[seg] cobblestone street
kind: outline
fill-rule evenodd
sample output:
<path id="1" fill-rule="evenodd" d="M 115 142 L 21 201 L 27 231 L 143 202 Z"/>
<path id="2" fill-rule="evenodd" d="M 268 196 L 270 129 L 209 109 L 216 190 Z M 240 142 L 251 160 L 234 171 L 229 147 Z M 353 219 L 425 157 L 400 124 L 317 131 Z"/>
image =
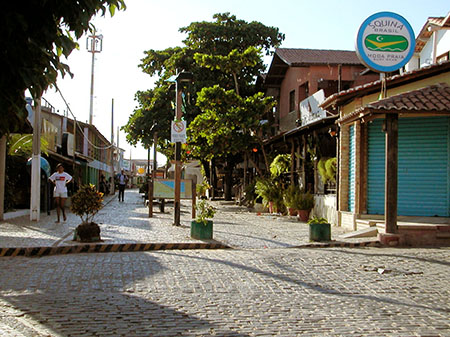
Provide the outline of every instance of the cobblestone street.
<path id="1" fill-rule="evenodd" d="M 233 250 L 64 255 L 39 258 L 4 258 L 0 260 L 1 275 L 0 308 L 0 335 L 6 336 L 283 336 L 450 336 L 450 305 L 449 301 L 450 249 L 390 249 L 366 248 L 362 249 L 289 249 Z"/>
<path id="2" fill-rule="evenodd" d="M 148 208 L 144 206 L 143 199 L 136 190 L 127 190 L 125 194 L 125 203 L 119 203 L 116 196 L 105 198 L 105 207 L 96 215 L 95 220 L 101 227 L 101 237 L 105 243 L 128 243 L 143 242 L 156 243 L 177 242 L 181 243 L 190 242 L 202 242 L 190 238 L 191 202 L 183 200 L 181 214 L 182 226 L 178 227 L 173 226 L 173 208 L 171 204 L 166 205 L 165 213 L 160 213 L 158 207 L 154 206 L 154 218 L 148 218 Z M 294 217 L 280 216 L 265 214 L 259 216 L 245 207 L 236 206 L 231 202 L 223 202 L 219 201 L 212 204 L 219 209 L 214 219 L 214 239 L 230 246 L 241 248 L 280 248 L 309 243 L 309 237 L 308 226 Z M 80 219 L 69 211 L 67 222 L 55 224 L 55 211 L 50 216 L 42 213 L 40 222 L 32 222 L 25 216 L 0 223 L 0 247 L 25 247 L 71 245 L 78 243 L 72 241 L 74 228 L 80 223 Z M 332 226 L 332 239 L 338 239 L 343 232 L 341 227 Z M 358 241 L 362 239 L 345 240 L 348 241 Z"/>

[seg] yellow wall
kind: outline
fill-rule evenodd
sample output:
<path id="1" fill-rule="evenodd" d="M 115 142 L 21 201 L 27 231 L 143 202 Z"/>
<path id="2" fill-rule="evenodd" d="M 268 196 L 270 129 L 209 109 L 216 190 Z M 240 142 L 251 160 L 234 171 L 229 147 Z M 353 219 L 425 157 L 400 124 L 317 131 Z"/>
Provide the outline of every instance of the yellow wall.
<path id="1" fill-rule="evenodd" d="M 440 83 L 446 83 L 450 86 L 450 71 L 445 73 L 441 74 L 421 80 L 395 87 L 396 88 L 389 89 L 389 83 L 387 90 L 387 97 L 394 96 L 405 92 L 420 89 L 432 85 Z M 370 103 L 378 100 L 380 92 L 364 96 L 361 98 L 357 98 L 351 101 L 349 104 L 342 106 L 341 117 L 353 112 L 353 111 Z"/>

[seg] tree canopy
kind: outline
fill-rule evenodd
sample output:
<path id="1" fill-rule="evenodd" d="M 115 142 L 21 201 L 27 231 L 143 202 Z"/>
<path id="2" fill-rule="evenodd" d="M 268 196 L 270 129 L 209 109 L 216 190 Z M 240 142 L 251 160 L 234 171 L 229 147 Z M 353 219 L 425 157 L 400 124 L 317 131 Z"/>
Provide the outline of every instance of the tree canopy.
<path id="1" fill-rule="evenodd" d="M 127 132 L 128 141 L 133 144 L 141 142 L 146 146 L 152 145 L 153 131 L 158 131 L 160 150 L 167 149 L 171 121 L 175 114 L 171 102 L 175 100 L 175 92 L 171 90 L 167 79 L 181 70 L 192 72 L 195 81 L 186 89 L 184 118 L 190 125 L 188 129 L 189 147 L 193 156 L 207 153 L 209 144 L 218 144 L 217 140 L 202 138 L 206 131 L 205 127 L 215 127 L 210 132 L 223 128 L 225 120 L 238 114 L 238 111 L 244 115 L 243 109 L 249 106 L 249 102 L 263 102 L 269 106 L 271 102 L 263 100 L 261 96 L 255 96 L 254 80 L 265 68 L 262 59 L 262 52 L 268 54 L 276 47 L 280 45 L 285 36 L 277 28 L 266 26 L 259 22 L 246 22 L 229 13 L 213 15 L 213 21 L 194 22 L 179 30 L 187 35 L 181 47 L 173 47 L 162 50 L 147 50 L 140 66 L 146 74 L 159 76 L 154 88 L 143 92 L 138 92 L 136 96 L 139 105 L 123 129 Z M 212 98 L 211 102 L 220 105 L 221 97 L 236 107 L 228 111 L 225 106 L 214 112 L 214 107 L 206 105 L 205 97 Z M 211 149 L 209 155 L 219 155 L 218 148 Z M 232 130 L 227 130 L 228 135 L 241 136 Z M 206 119 L 216 117 L 215 121 Z M 196 122 L 191 124 L 196 118 L 200 119 Z M 206 87 L 210 90 L 203 91 Z"/>
<path id="2" fill-rule="evenodd" d="M 0 104 L 2 111 L 0 122 L 0 136 L 6 133 L 17 131 L 24 123 L 27 115 L 24 93 L 28 89 L 34 98 L 39 98 L 49 85 L 55 83 L 59 72 L 63 76 L 67 74 L 71 75 L 68 65 L 61 61 L 62 56 L 68 57 L 73 50 L 78 47 L 76 41 L 93 26 L 90 23 L 92 16 L 99 12 L 104 16 L 108 10 L 112 17 L 117 9 L 121 10 L 126 8 L 123 0 L 82 0 L 78 1 L 66 0 L 30 0 L 25 3 L 18 1 L 9 1 L 0 12 L 0 35 L 3 39 L 2 50 L 0 54 L 0 64 L 2 64 L 2 74 L 0 81 Z"/>

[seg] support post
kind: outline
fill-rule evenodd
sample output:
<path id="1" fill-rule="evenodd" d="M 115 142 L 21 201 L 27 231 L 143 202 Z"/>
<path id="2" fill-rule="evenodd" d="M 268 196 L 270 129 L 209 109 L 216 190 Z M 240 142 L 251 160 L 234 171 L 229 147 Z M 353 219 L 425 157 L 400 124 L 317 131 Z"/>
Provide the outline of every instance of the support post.
<path id="1" fill-rule="evenodd" d="M 196 185 L 192 179 L 192 219 L 195 219 L 196 215 Z"/>
<path id="2" fill-rule="evenodd" d="M 385 121 L 386 142 L 385 153 L 385 211 L 386 233 L 394 234 L 397 233 L 397 200 L 398 194 L 397 190 L 398 182 L 398 114 L 387 114 Z"/>
<path id="3" fill-rule="evenodd" d="M 114 154 L 115 150 L 114 143 L 114 98 L 112 98 L 111 117 L 111 147 L 110 151 L 111 155 L 111 179 L 110 190 L 110 194 L 113 195 L 115 194 L 114 173 L 115 175 L 114 168 Z"/>
<path id="4" fill-rule="evenodd" d="M 41 178 L 40 157 L 40 129 L 41 123 L 40 119 L 41 113 L 41 97 L 35 100 L 35 105 L 33 121 L 33 142 L 32 147 L 33 151 L 32 158 L 31 185 L 31 191 L 30 214 L 30 220 L 35 221 L 40 221 L 40 182 Z"/>
<path id="5" fill-rule="evenodd" d="M 6 147 L 7 139 L 6 135 L 3 135 L 0 139 L 0 221 L 4 220 L 4 200 L 6 169 Z"/>
<path id="6" fill-rule="evenodd" d="M 180 215 L 181 211 L 180 209 L 181 179 L 181 143 L 176 141 L 175 146 L 175 185 L 174 208 L 174 226 L 180 226 Z M 177 80 L 176 85 L 176 120 L 181 120 L 182 116 L 182 111 L 181 107 L 182 103 L 182 92 L 180 82 L 179 84 Z"/>

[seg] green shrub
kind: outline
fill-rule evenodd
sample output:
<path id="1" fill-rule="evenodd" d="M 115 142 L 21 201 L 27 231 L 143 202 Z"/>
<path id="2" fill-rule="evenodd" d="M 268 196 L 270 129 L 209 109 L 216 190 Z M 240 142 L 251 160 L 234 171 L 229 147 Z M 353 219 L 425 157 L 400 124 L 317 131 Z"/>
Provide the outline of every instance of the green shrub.
<path id="1" fill-rule="evenodd" d="M 301 191 L 298 187 L 294 185 L 290 185 L 284 192 L 283 197 L 284 203 L 287 208 L 295 208 Z"/>
<path id="2" fill-rule="evenodd" d="M 312 219 L 308 220 L 307 224 L 325 224 L 329 223 L 327 219 L 323 218 L 320 218 L 316 216 L 315 215 Z"/>
<path id="3" fill-rule="evenodd" d="M 305 192 L 307 193 L 299 193 L 296 204 L 296 207 L 294 207 L 298 210 L 311 210 L 314 206 L 314 195 L 313 195 L 309 192 Z"/>
<path id="4" fill-rule="evenodd" d="M 270 170 L 272 177 L 278 177 L 284 173 L 288 173 L 290 169 L 291 161 L 291 155 L 289 154 L 279 154 L 281 155 L 277 155 L 271 163 L 270 166 Z"/>
<path id="5" fill-rule="evenodd" d="M 216 209 L 205 200 L 202 200 L 196 204 L 196 216 L 195 221 L 199 223 L 204 223 L 202 224 L 207 225 L 207 219 L 212 219 L 216 213 Z"/>
<path id="6" fill-rule="evenodd" d="M 74 214 L 78 215 L 81 219 L 83 224 L 91 223 L 94 217 L 103 206 L 103 193 L 97 191 L 94 185 L 90 184 L 88 185 L 83 185 L 79 188 L 78 192 L 73 195 L 71 201 L 71 210 Z"/>

